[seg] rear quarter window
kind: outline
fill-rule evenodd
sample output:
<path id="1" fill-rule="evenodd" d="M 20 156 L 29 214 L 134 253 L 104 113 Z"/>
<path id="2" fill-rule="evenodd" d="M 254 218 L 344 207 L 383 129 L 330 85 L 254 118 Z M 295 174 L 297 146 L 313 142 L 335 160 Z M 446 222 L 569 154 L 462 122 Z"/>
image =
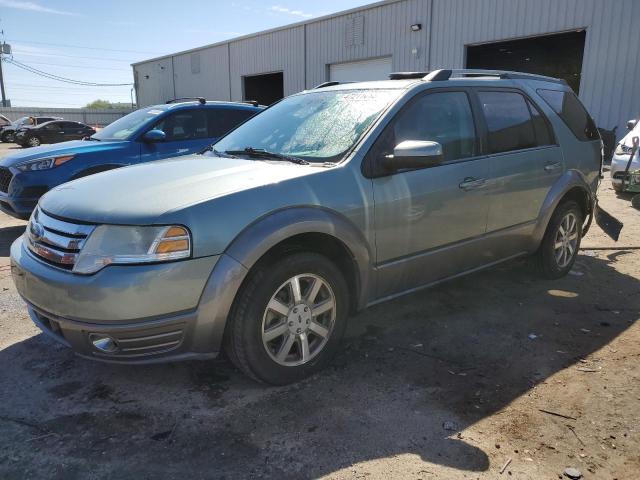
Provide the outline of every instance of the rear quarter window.
<path id="1" fill-rule="evenodd" d="M 542 98 L 563 121 L 569 128 L 577 139 L 581 141 L 591 141 L 599 139 L 599 135 L 595 123 L 585 108 L 573 92 L 543 89 L 538 89 L 537 92 Z"/>

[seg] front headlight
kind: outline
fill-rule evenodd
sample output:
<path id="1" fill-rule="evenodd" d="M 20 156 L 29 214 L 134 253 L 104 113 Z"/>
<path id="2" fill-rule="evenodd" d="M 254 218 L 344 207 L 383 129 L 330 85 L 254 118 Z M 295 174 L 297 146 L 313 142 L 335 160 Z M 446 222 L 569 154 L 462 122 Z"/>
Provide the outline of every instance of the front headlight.
<path id="1" fill-rule="evenodd" d="M 87 274 L 94 273 L 106 266 L 112 264 L 132 264 L 171 261 L 191 257 L 191 241 L 189 231 L 183 226 L 146 226 L 142 227 L 126 226 L 100 225 L 89 236 L 78 257 L 73 269 L 75 273 Z"/>
<path id="2" fill-rule="evenodd" d="M 616 148 L 615 153 L 617 155 L 630 155 L 633 147 L 627 146 L 621 143 L 619 143 Z"/>
<path id="3" fill-rule="evenodd" d="M 74 155 L 66 155 L 68 156 L 63 156 L 40 159 L 31 160 L 20 164 L 15 167 L 24 172 L 30 171 L 45 170 L 53 168 L 61 165 L 74 158 Z"/>

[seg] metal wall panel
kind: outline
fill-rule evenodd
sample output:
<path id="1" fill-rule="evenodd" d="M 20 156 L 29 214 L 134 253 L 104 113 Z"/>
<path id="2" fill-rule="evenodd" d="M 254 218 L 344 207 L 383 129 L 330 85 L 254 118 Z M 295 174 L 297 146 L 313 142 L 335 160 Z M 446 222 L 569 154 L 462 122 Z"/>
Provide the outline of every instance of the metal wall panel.
<path id="1" fill-rule="evenodd" d="M 195 52 L 173 56 L 173 63 L 176 92 L 176 97 L 204 97 L 208 99 L 223 100 L 230 100 L 228 65 L 228 48 L 225 44 L 221 46 L 208 48 Z M 192 64 L 192 55 L 199 55 L 199 73 L 193 73 Z"/>
<path id="2" fill-rule="evenodd" d="M 13 121 L 25 116 L 41 116 L 60 117 L 66 120 L 81 122 L 91 126 L 105 126 L 118 119 L 132 112 L 134 109 L 90 109 L 82 108 L 78 109 L 72 108 L 47 108 L 25 107 L 0 107 L 0 114 L 4 115 Z"/>
<path id="3" fill-rule="evenodd" d="M 428 63 L 428 45 L 429 21 L 431 0 L 408 0 L 371 7 L 364 7 L 360 10 L 344 15 L 313 22 L 307 25 L 307 42 L 306 88 L 309 88 L 328 80 L 329 64 L 389 56 L 393 58 L 393 70 L 398 71 L 425 70 Z M 364 33 L 362 42 L 348 41 L 347 34 L 357 17 L 362 17 Z M 410 25 L 422 23 L 422 31 L 411 32 Z M 418 50 L 414 55 L 413 49 Z"/>
<path id="4" fill-rule="evenodd" d="M 285 96 L 301 91 L 304 87 L 304 26 L 299 26 L 245 39 L 230 42 L 230 58 L 231 100 L 238 101 L 243 100 L 243 76 L 277 72 L 282 70 Z"/>
<path id="5" fill-rule="evenodd" d="M 640 75 L 640 63 L 638 59 L 638 47 L 640 43 L 640 29 L 631 22 L 640 17 L 640 1 L 635 0 L 434 0 L 433 25 L 430 68 L 461 68 L 465 66 L 465 45 L 489 42 L 587 28 L 580 91 L 580 97 L 594 117 L 598 125 L 609 129 L 619 124 L 618 135 L 622 133 L 627 119 L 634 117 L 640 112 L 640 85 L 637 81 Z"/>
<path id="6" fill-rule="evenodd" d="M 134 75 L 138 81 L 136 87 L 138 106 L 144 106 L 163 103 L 171 99 L 175 98 L 175 94 L 173 76 L 173 57 L 169 57 L 151 62 L 137 65 L 134 68 Z"/>
<path id="7" fill-rule="evenodd" d="M 640 62 L 637 51 L 640 41 L 640 28 L 631 22 L 640 17 L 640 0 L 405 0 L 379 3 L 331 16 L 230 41 L 201 49 L 201 74 L 191 74 L 190 52 L 136 64 L 140 105 L 159 103 L 174 96 L 173 72 L 169 72 L 173 60 L 176 75 L 175 92 L 181 96 L 202 95 L 219 100 L 242 100 L 242 76 L 280 71 L 284 72 L 284 94 L 288 95 L 327 81 L 329 64 L 391 56 L 396 71 L 465 67 L 465 45 L 518 38 L 585 28 L 587 32 L 581 82 L 580 96 L 600 126 L 610 128 L 620 124 L 618 132 L 622 134 L 626 120 L 640 114 Z M 410 24 L 422 23 L 422 31 L 411 32 Z M 227 48 L 231 53 L 230 58 L 225 57 Z"/>

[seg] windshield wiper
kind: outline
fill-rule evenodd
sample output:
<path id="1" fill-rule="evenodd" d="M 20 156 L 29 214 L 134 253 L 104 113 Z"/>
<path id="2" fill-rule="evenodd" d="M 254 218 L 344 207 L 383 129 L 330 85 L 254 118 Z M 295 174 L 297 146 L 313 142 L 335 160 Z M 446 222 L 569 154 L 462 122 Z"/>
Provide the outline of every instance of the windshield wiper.
<path id="1" fill-rule="evenodd" d="M 251 147 L 247 147 L 242 150 L 229 150 L 225 151 L 226 154 L 233 155 L 247 155 L 251 157 L 260 158 L 267 158 L 271 159 L 287 161 L 293 163 L 301 165 L 307 165 L 310 163 L 303 159 L 297 157 L 291 156 L 284 154 L 269 151 L 262 149 L 258 149 Z"/>
<path id="2" fill-rule="evenodd" d="M 197 154 L 202 155 L 208 152 L 212 152 L 215 156 L 225 158 L 236 158 L 235 156 L 221 152 L 217 150 L 212 146 L 214 145 L 209 145 L 199 152 Z"/>

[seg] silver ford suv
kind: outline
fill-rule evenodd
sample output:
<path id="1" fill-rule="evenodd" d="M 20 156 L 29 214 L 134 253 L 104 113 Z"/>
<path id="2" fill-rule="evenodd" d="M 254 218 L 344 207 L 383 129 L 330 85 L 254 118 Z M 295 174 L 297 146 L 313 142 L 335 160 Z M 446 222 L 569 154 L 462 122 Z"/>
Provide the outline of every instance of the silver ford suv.
<path id="1" fill-rule="evenodd" d="M 69 182 L 45 194 L 31 218 L 26 233 L 11 246 L 12 275 L 36 325 L 84 357 L 110 362 L 137 363 L 213 358 L 223 350 L 241 370 L 255 379 L 274 384 L 290 383 L 316 372 L 330 361 L 341 341 L 349 315 L 368 306 L 517 257 L 532 256 L 545 277 L 560 278 L 572 268 L 586 224 L 593 213 L 601 161 L 601 141 L 591 117 L 562 80 L 512 72 L 439 70 L 429 73 L 398 73 L 387 81 L 341 84 L 329 83 L 289 97 L 257 115 L 213 145 L 207 153 L 128 167 Z"/>

